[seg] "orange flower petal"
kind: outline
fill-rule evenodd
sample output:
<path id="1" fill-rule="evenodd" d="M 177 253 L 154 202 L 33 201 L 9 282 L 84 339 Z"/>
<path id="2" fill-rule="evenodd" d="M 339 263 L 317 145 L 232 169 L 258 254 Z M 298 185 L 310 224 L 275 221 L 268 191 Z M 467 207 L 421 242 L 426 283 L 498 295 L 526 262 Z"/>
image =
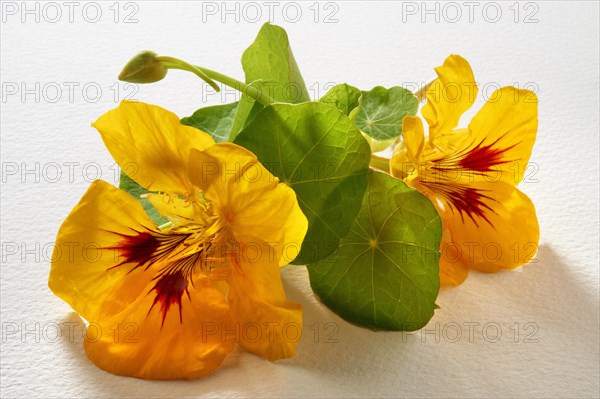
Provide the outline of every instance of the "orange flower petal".
<path id="1" fill-rule="evenodd" d="M 91 361 L 101 368 L 114 374 L 149 379 L 190 379 L 204 376 L 215 370 L 235 345 L 235 336 L 224 333 L 234 329 L 223 293 L 199 281 L 194 287 L 189 288 L 189 295 L 183 295 L 181 319 L 178 312 L 168 312 L 164 321 L 160 312 L 153 310 L 149 312 L 153 305 L 153 295 L 142 295 L 121 312 L 100 323 L 92 323 L 88 329 L 84 343 L 86 352 Z M 146 291 L 151 290 L 152 285 L 147 285 Z"/>
<path id="2" fill-rule="evenodd" d="M 456 286 L 462 284 L 468 275 L 468 269 L 461 263 L 448 261 L 444 258 L 440 258 L 440 282 L 441 286 Z"/>
<path id="3" fill-rule="evenodd" d="M 260 240 L 242 243 L 241 256 L 237 259 L 234 271 L 229 281 L 230 290 L 228 294 L 228 300 L 234 320 L 239 323 L 241 334 L 240 344 L 242 348 L 270 360 L 275 360 L 294 356 L 296 347 L 302 331 L 302 310 L 301 305 L 288 301 L 283 288 L 278 261 L 272 257 L 273 248 L 269 248 L 268 244 Z"/>

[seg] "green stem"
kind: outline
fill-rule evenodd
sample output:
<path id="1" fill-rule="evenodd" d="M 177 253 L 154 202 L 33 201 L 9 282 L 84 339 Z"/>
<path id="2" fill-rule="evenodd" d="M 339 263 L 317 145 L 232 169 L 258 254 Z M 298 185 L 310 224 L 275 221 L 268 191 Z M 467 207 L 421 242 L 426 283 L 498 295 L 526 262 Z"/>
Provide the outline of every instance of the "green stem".
<path id="1" fill-rule="evenodd" d="M 157 56 L 156 59 L 158 61 L 167 69 L 178 69 L 188 71 L 193 73 L 199 77 L 207 83 L 214 89 L 218 92 L 220 89 L 218 85 L 208 76 L 199 68 L 184 61 L 173 57 L 165 56 Z"/>
<path id="2" fill-rule="evenodd" d="M 390 172 L 390 159 L 372 154 L 371 157 L 370 166 L 375 169 L 378 170 L 382 171 L 389 174 Z"/>
<path id="3" fill-rule="evenodd" d="M 245 94 L 266 106 L 276 102 L 270 96 L 255 87 L 248 85 L 238 80 L 210 69 L 195 65 L 190 64 L 177 58 L 165 56 L 159 56 L 155 58 L 162 63 L 167 69 L 176 69 L 185 70 L 194 73 L 210 85 L 218 92 L 219 88 L 214 81 L 219 82 L 235 89 Z"/>
<path id="4" fill-rule="evenodd" d="M 203 72 L 208 76 L 216 81 L 217 81 L 235 89 L 245 94 L 254 99 L 263 105 L 267 106 L 275 102 L 275 100 L 261 90 L 254 87 L 246 84 L 236 79 L 232 78 L 228 76 L 212 70 L 199 66 L 194 66 Z"/>

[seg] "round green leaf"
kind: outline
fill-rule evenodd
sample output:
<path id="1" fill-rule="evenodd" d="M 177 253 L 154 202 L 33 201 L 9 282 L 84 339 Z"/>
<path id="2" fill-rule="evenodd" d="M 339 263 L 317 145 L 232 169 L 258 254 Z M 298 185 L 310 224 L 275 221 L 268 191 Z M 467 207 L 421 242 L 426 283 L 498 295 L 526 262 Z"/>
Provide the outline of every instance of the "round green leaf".
<path id="1" fill-rule="evenodd" d="M 404 117 L 408 115 L 416 115 L 418 107 L 418 101 L 414 94 L 405 88 L 396 86 L 388 89 L 378 86 L 369 91 L 363 91 L 358 114 L 354 121 L 361 130 L 373 138 L 381 141 L 391 139 L 402 135 L 402 122 Z"/>
<path id="2" fill-rule="evenodd" d="M 369 185 L 360 211 L 348 235 L 341 240 L 338 250 L 332 256 L 307 266 L 313 292 L 333 311 L 349 322 L 375 329 L 392 330 L 415 330 L 423 327 L 431 318 L 436 307 L 435 302 L 439 289 L 439 248 L 441 236 L 441 221 L 435 208 L 427 198 L 401 181 L 383 173 L 371 171 L 369 175 Z"/>
<path id="3" fill-rule="evenodd" d="M 296 192 L 300 206 L 309 221 L 308 231 L 298 256 L 293 263 L 304 264 L 317 261 L 331 254 L 337 249 L 340 239 L 347 234 L 360 207 L 367 184 L 367 177 L 370 154 L 369 146 L 354 123 L 338 110 L 327 105 L 315 102 L 298 104 L 274 104 L 265 108 L 239 133 L 234 142 L 252 151 L 267 169 Z"/>

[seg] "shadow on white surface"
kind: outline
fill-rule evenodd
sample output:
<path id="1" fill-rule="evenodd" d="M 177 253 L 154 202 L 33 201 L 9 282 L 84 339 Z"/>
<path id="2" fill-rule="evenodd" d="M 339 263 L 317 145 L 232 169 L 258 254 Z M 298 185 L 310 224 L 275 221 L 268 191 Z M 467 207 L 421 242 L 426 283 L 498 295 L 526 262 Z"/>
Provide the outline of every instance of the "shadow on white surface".
<path id="1" fill-rule="evenodd" d="M 578 266 L 561 257 L 549 244 L 541 244 L 538 252 L 529 264 L 514 270 L 507 270 L 492 274 L 471 272 L 467 280 L 462 286 L 442 289 L 437 302 L 442 304 L 442 309 L 437 311 L 437 316 L 447 310 L 454 311 L 464 307 L 467 292 L 474 297 L 487 299 L 480 302 L 468 301 L 469 310 L 478 309 L 487 313 L 481 313 L 479 317 L 489 317 L 488 308 L 495 305 L 512 309 L 515 315 L 525 315 L 547 320 L 552 314 L 557 321 L 566 318 L 575 318 L 586 313 L 590 319 L 598 318 L 598 281 L 590 281 Z"/>
<path id="2" fill-rule="evenodd" d="M 71 351 L 73 363 L 59 367 L 79 381 L 79 393 L 88 391 L 96 397 L 232 397 L 236 396 L 287 397 L 313 396 L 324 397 L 405 397 L 424 396 L 535 397 L 552 395 L 591 396 L 598 392 L 598 382 L 585 378 L 591 374 L 567 373 L 580 367 L 598 371 L 598 346 L 597 342 L 598 298 L 579 280 L 577 272 L 548 245 L 542 245 L 534 262 L 516 271 L 489 275 L 473 272 L 462 286 L 442 290 L 438 302 L 441 307 L 425 330 L 413 333 L 393 332 L 376 332 L 349 324 L 338 317 L 317 301 L 309 287 L 306 269 L 302 267 L 287 267 L 283 270 L 285 289 L 291 299 L 304 305 L 304 332 L 295 358 L 273 363 L 237 349 L 217 372 L 203 379 L 192 381 L 150 381 L 114 376 L 95 367 L 85 356 L 82 337 L 76 342 L 64 342 L 64 350 Z M 466 322 L 497 323 L 506 337 L 494 343 L 480 333 L 475 334 L 472 341 L 466 338 L 451 343 L 444 334 L 444 326 L 454 322 L 460 325 Z M 530 343 L 524 343 L 525 338 L 531 338 L 531 331 L 524 331 L 524 336 L 511 334 L 513 323 L 535 323 L 539 328 Z M 71 312 L 62 323 L 80 323 L 79 316 Z M 572 362 L 578 367 L 557 367 Z"/>

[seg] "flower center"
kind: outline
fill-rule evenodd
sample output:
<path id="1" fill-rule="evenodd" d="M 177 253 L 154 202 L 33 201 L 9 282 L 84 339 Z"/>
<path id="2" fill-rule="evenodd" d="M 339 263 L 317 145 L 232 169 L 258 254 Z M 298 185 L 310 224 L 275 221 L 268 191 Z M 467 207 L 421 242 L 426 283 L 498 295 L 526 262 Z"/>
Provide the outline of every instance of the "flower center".
<path id="1" fill-rule="evenodd" d="M 235 248 L 235 242 L 227 227 L 227 220 L 222 220 L 213 213 L 210 204 L 205 200 L 189 202 L 194 208 L 193 220 L 184 225 L 175 225 L 164 230 L 157 228 L 147 228 L 143 231 L 131 230 L 131 234 L 112 232 L 120 238 L 115 246 L 102 248 L 117 251 L 119 262 L 106 271 L 130 265 L 129 273 L 142 268 L 144 272 L 153 274 L 154 285 L 147 294 L 154 293 L 155 297 L 149 312 L 159 304 L 163 323 L 171 306 L 177 303 L 179 310 L 179 318 L 182 322 L 182 300 L 184 293 L 190 298 L 188 287 L 199 281 L 213 283 L 226 280 L 231 270 L 228 254 Z"/>

